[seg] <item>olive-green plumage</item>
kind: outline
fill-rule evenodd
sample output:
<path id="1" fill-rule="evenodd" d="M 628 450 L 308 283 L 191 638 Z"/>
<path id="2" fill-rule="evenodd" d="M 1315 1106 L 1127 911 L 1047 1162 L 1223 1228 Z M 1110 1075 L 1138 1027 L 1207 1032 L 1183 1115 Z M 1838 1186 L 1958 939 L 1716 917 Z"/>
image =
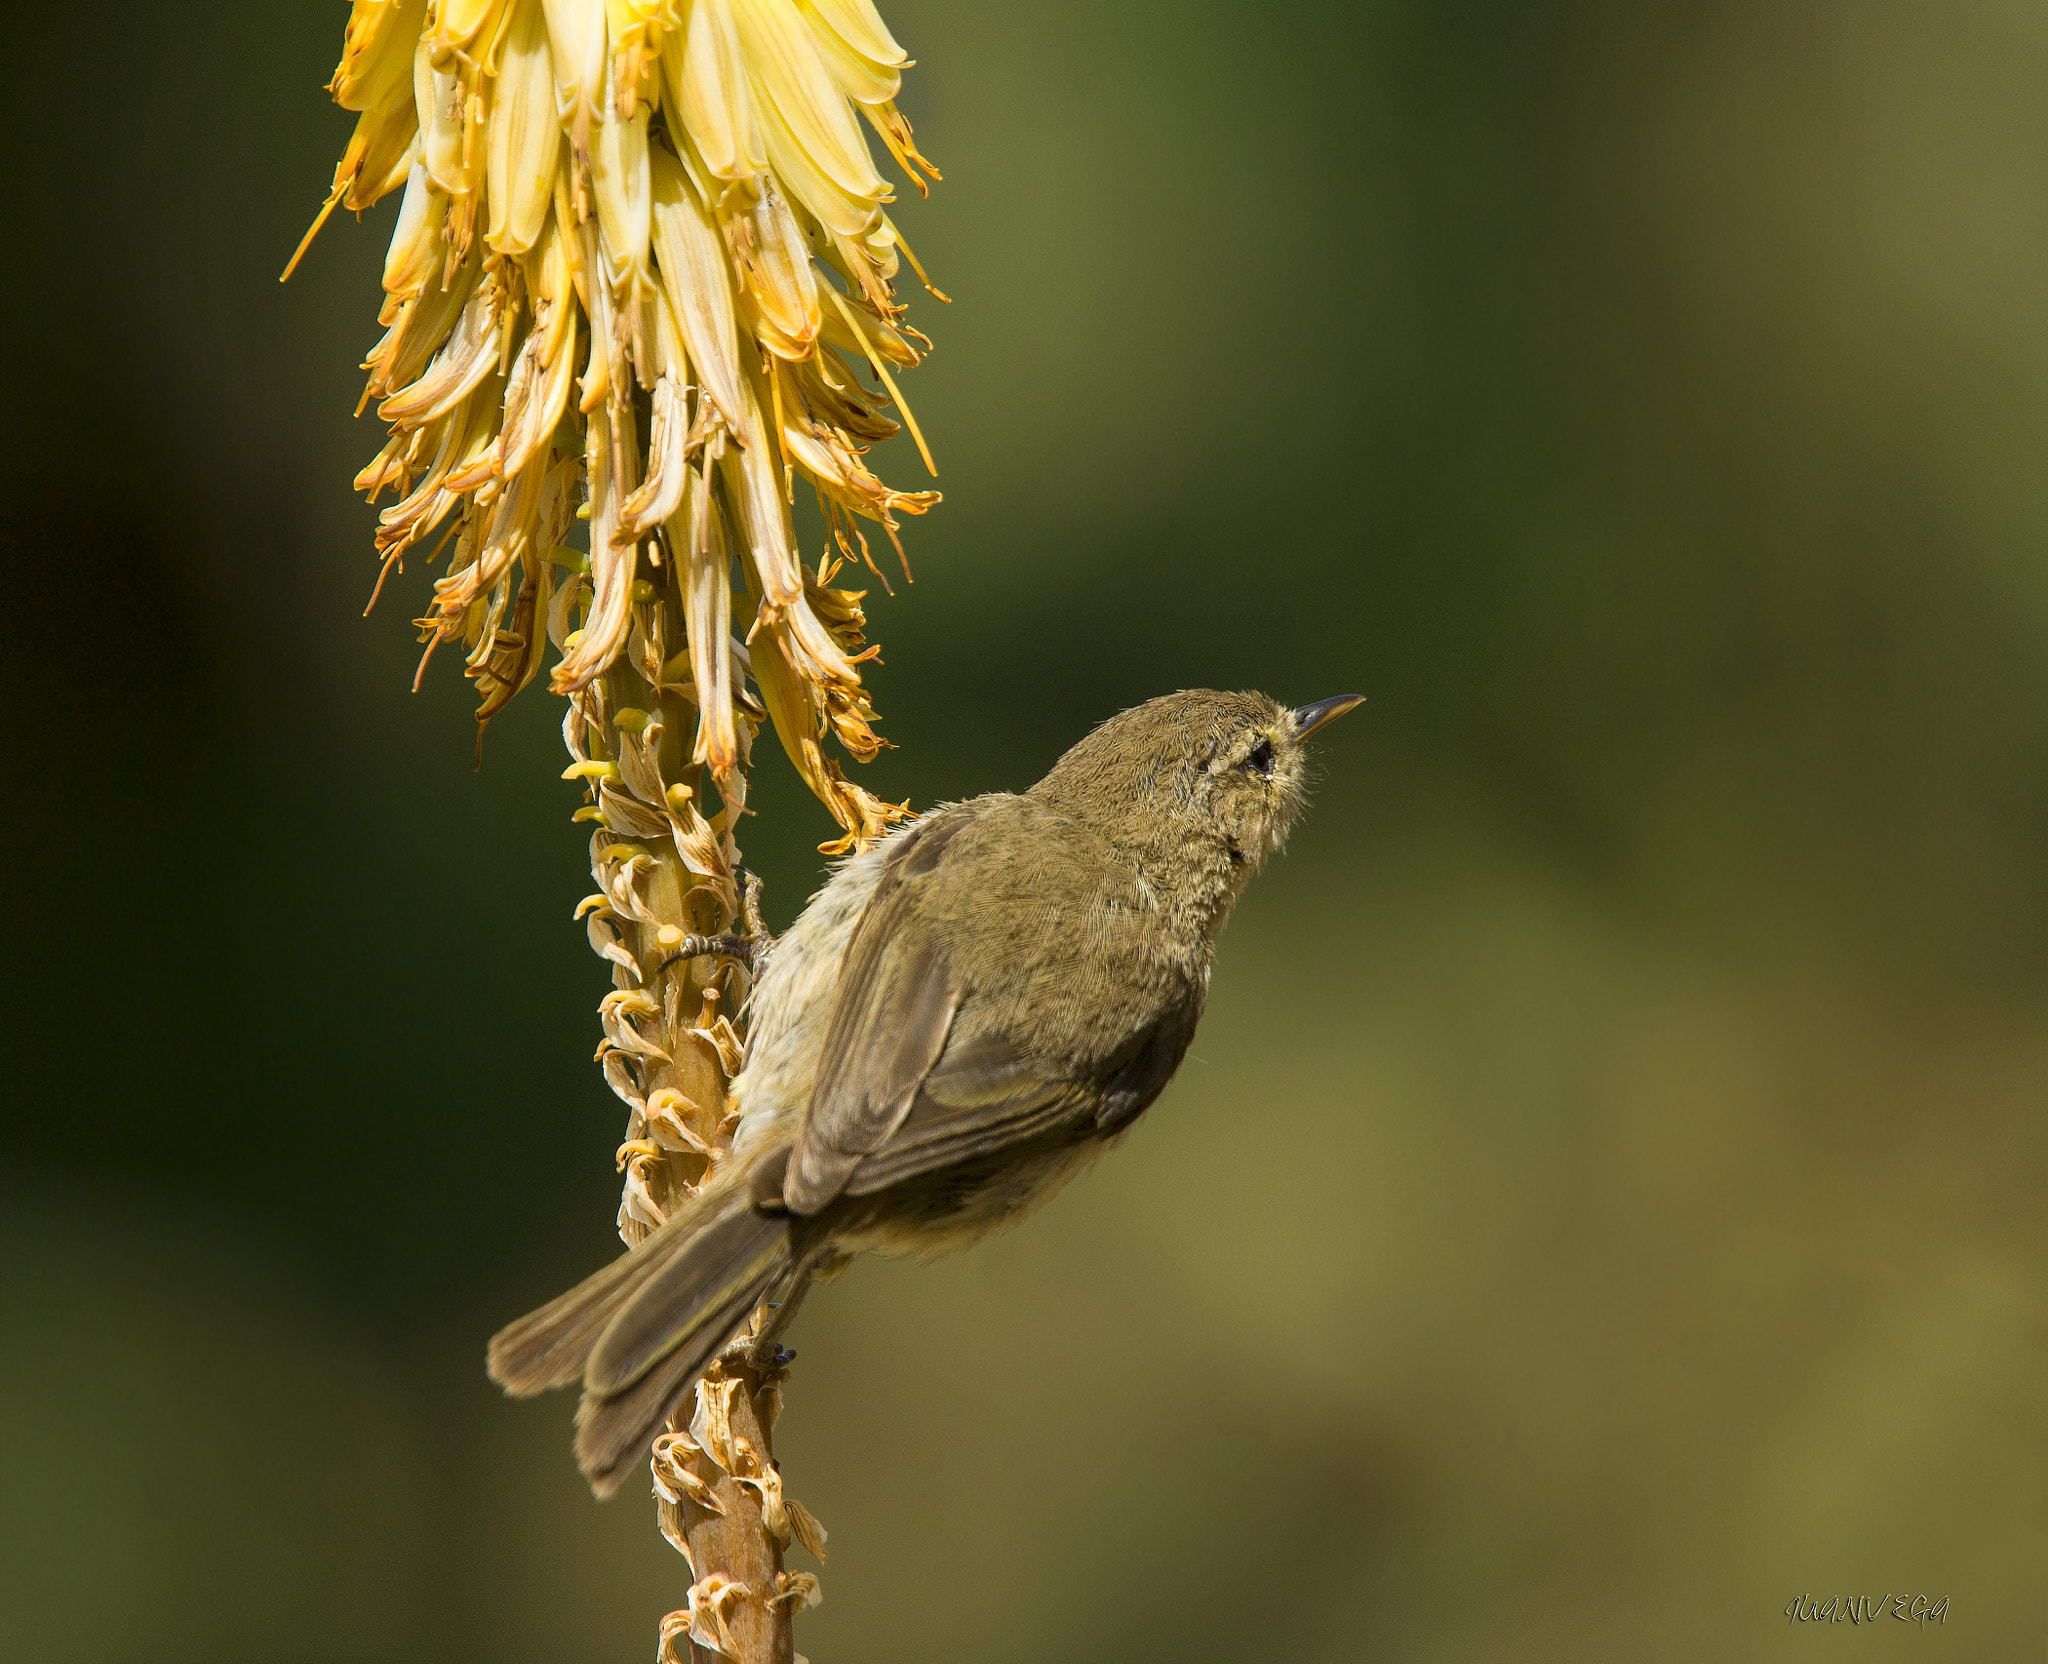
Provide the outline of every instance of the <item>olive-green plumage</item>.
<path id="1" fill-rule="evenodd" d="M 700 1372 L 772 1293 L 786 1314 L 810 1278 L 828 1276 L 859 1251 L 941 1254 L 1017 1221 L 1109 1146 L 1156 1097 L 1179 1065 L 1204 1007 L 1216 934 L 1251 875 L 1283 841 L 1303 802 L 1303 739 L 1359 701 L 1352 695 L 1290 710 L 1260 694 L 1192 691 L 1156 699 L 1102 723 L 1023 796 L 999 793 L 936 809 L 844 864 L 775 947 L 753 995 L 748 1059 L 732 1090 L 740 1113 L 732 1154 L 693 1203 L 631 1252 L 493 1338 L 490 1373 L 514 1394 L 582 1381 L 577 1458 L 600 1494 L 617 1488 Z"/>

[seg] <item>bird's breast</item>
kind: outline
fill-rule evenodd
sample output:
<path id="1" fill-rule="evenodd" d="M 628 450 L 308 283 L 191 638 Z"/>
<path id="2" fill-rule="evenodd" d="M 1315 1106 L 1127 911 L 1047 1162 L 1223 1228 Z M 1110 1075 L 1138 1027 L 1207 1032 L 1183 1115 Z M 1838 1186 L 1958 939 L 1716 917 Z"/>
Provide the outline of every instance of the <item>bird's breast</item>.
<path id="1" fill-rule="evenodd" d="M 733 1146 L 735 1159 L 746 1160 L 795 1138 L 814 1090 L 849 943 L 882 874 L 884 846 L 877 846 L 849 860 L 828 880 L 778 942 L 748 1004 L 749 1044 L 745 1062 L 730 1091 L 740 1113 Z"/>

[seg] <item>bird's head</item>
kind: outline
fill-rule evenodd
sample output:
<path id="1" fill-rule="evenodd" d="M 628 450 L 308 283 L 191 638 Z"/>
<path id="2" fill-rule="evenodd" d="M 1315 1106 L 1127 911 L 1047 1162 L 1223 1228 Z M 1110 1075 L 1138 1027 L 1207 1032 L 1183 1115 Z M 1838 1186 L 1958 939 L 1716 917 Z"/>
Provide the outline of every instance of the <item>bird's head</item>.
<path id="1" fill-rule="evenodd" d="M 1261 693 L 1191 690 L 1156 698 L 1107 720 L 1064 756 L 1033 793 L 1097 826 L 1135 855 L 1156 883 L 1161 872 L 1212 886 L 1220 881 L 1231 898 L 1285 839 L 1305 800 L 1305 743 L 1309 735 L 1363 701 L 1349 694 L 1290 708 Z"/>

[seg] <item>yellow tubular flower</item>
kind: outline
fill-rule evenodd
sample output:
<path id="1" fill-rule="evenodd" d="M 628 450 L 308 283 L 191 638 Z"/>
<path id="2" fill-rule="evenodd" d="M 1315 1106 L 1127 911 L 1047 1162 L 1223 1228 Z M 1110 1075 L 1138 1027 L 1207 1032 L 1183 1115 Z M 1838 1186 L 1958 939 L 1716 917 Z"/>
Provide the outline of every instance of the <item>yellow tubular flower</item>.
<path id="1" fill-rule="evenodd" d="M 925 513 L 938 493 L 892 490 L 863 461 L 868 446 L 907 425 L 931 463 L 893 374 L 920 361 L 923 338 L 903 328 L 893 288 L 899 243 L 861 124 L 863 117 L 921 191 L 923 162 L 894 103 L 907 59 L 867 0 L 355 0 L 331 93 L 360 117 L 323 209 L 364 207 L 401 186 L 405 195 L 384 271 L 383 337 L 366 359 L 367 393 L 391 437 L 356 483 L 373 497 L 392 490 L 375 539 L 387 570 L 423 545 L 450 558 L 422 627 L 428 650 L 461 640 L 486 721 L 538 668 L 541 617 L 579 613 L 550 682 L 570 695 L 618 665 L 633 641 L 636 585 L 674 612 L 662 639 L 690 644 L 691 675 L 674 684 L 696 707 L 693 755 L 739 801 L 738 766 L 764 707 L 805 779 L 854 840 L 872 837 L 896 812 L 844 778 L 818 744 L 833 735 L 858 759 L 879 748 L 857 663 L 816 611 L 820 587 L 800 561 L 790 509 L 797 479 L 810 482 L 837 550 L 874 567 L 859 521 L 876 523 L 896 547 L 899 515 Z M 588 569 L 552 590 L 551 562 L 581 493 L 588 501 Z M 769 656 L 756 700 L 734 666 Z M 738 626 L 753 655 L 719 650 Z M 735 558 L 752 593 L 732 591 Z"/>
<path id="2" fill-rule="evenodd" d="M 359 209 L 402 188 L 364 394 L 390 433 L 355 483 L 380 509 L 377 589 L 410 552 L 445 561 L 420 627 L 427 654 L 458 644 L 482 725 L 543 671 L 566 701 L 567 777 L 584 783 L 595 893 L 576 910 L 615 984 L 600 1009 L 604 1079 L 627 1106 L 618 1230 L 637 1244 L 728 1159 L 750 965 L 730 951 L 684 953 L 746 918 L 737 840 L 754 740 L 764 723 L 845 832 L 828 850 L 867 842 L 907 812 L 848 781 L 826 744 L 865 763 L 883 747 L 859 667 L 872 657 L 860 593 L 830 586 L 846 560 L 874 565 L 860 522 L 878 524 L 901 556 L 897 518 L 935 506 L 939 494 L 888 487 L 865 464 L 867 448 L 907 427 L 928 468 L 931 456 L 895 382 L 930 343 L 903 324 L 892 286 L 900 243 L 860 122 L 864 119 L 921 193 L 932 176 L 894 102 L 907 59 L 866 0 L 355 0 L 331 93 L 360 117 L 305 246 L 337 206 Z M 818 1599 L 817 1578 L 781 1565 L 792 1542 L 823 1558 L 824 1527 L 783 1489 L 770 1441 L 787 1371 L 727 1359 L 714 1365 L 656 1443 L 652 1471 L 662 1531 L 693 1566 L 687 1604 L 662 1621 L 662 1657 L 690 1648 L 750 1664 L 789 1659 L 792 1613 Z M 810 482 L 836 552 L 805 566 L 791 515 L 797 479 Z"/>

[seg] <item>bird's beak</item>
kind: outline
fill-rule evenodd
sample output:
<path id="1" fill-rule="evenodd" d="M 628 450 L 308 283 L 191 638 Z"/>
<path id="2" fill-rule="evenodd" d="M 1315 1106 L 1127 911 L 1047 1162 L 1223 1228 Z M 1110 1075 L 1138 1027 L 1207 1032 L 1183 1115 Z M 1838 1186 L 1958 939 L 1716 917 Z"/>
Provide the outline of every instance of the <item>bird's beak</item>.
<path id="1" fill-rule="evenodd" d="M 1304 738 L 1364 702 L 1364 696 L 1348 694 L 1329 698 L 1293 709 L 1288 715 L 1297 739 Z"/>

